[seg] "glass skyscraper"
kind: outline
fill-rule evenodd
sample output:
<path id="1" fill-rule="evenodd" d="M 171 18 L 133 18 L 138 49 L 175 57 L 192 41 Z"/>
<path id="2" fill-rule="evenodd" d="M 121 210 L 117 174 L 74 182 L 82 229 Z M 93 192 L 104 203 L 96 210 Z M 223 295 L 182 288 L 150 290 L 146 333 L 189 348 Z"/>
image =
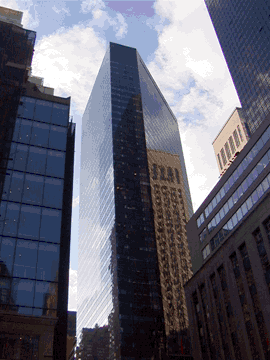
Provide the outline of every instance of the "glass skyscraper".
<path id="1" fill-rule="evenodd" d="M 270 111 L 270 76 L 269 72 L 270 64 L 270 1 L 266 0 L 205 0 L 213 24 L 225 58 L 245 114 L 245 119 L 251 133 L 253 134 Z"/>
<path id="2" fill-rule="evenodd" d="M 83 116 L 82 125 L 80 200 L 80 232 L 79 241 L 77 338 L 80 343 L 83 328 L 108 325 L 110 336 L 109 359 L 164 359 L 167 353 L 189 353 L 188 337 L 186 331 L 188 323 L 183 283 L 192 276 L 185 226 L 193 212 L 177 121 L 136 49 L 116 44 L 110 42 Z"/>
<path id="3" fill-rule="evenodd" d="M 70 244 L 75 125 L 69 121 L 70 99 L 54 96 L 51 89 L 38 86 L 33 82 L 35 78 L 29 76 L 35 33 L 22 29 L 19 24 L 0 23 L 4 35 L 1 44 L 2 59 L 0 92 L 1 114 L 1 138 L 0 214 L 0 359 L 66 359 L 67 317 L 69 257 Z M 13 10 L 0 8 L 0 13 L 11 14 L 16 17 L 23 15 Z"/>

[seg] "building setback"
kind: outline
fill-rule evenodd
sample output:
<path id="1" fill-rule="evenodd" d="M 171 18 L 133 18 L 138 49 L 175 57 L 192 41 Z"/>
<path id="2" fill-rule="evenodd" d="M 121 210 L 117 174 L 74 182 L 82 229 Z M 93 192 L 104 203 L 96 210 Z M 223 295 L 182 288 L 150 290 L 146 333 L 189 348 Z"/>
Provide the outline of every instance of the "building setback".
<path id="1" fill-rule="evenodd" d="M 183 284 L 191 275 L 188 249 L 186 239 L 185 224 L 193 213 L 177 121 L 137 51 L 133 48 L 110 43 L 95 83 L 83 117 L 82 134 L 80 201 L 80 223 L 78 275 L 78 316 L 77 329 L 78 345 L 82 338 L 82 329 L 107 325 L 110 334 L 109 359 L 164 359 L 169 354 L 190 354 L 187 332 L 188 321 Z"/>
<path id="2" fill-rule="evenodd" d="M 15 93 L 10 92 L 6 104 L 1 137 L 1 148 L 4 155 L 1 159 L 0 251 L 0 359 L 66 359 L 67 319 L 68 281 L 71 222 L 75 124 L 69 121 L 70 98 L 66 99 L 52 95 L 52 89 L 44 88 L 40 83 L 39 79 L 30 76 L 30 70 L 35 33 L 22 29 L 15 20 L 19 15 L 11 9 L 0 9 L 7 17 L 11 10 L 11 22 L 0 22 L 8 41 L 3 45 L 3 38 L 1 51 L 6 55 L 2 57 L 1 80 L 1 99 L 3 103 L 7 84 L 16 89 Z M 25 71 L 22 81 L 17 80 L 21 70 Z M 14 96 L 14 109 L 10 108 Z M 20 42 L 20 37 L 25 37 L 25 41 Z M 15 72 L 9 71 L 10 66 Z"/>
<path id="3" fill-rule="evenodd" d="M 270 261 L 270 166 L 270 115 L 268 115 L 260 127 L 253 135 L 247 144 L 191 219 L 187 225 L 187 233 L 194 275 L 185 285 L 191 337 L 194 358 L 199 359 L 263 359 L 270 359 Z"/>
<path id="4" fill-rule="evenodd" d="M 250 132 L 253 134 L 270 111 L 270 81 L 269 77 L 270 59 L 270 55 L 269 51 L 270 45 L 270 4 L 268 0 L 205 0 L 206 5 L 208 10 L 224 55 L 235 86 L 243 109 L 245 113 L 245 119 L 248 125 Z"/>

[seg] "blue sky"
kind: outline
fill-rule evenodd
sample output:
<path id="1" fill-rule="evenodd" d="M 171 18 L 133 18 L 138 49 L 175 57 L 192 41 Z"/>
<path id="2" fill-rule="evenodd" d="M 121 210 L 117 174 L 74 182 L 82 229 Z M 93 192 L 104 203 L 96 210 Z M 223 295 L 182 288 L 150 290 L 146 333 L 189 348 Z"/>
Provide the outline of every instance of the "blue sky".
<path id="1" fill-rule="evenodd" d="M 110 41 L 137 48 L 140 54 L 177 118 L 183 147 L 194 210 L 196 210 L 216 183 L 219 175 L 212 144 L 217 134 L 236 106 L 240 104 L 211 22 L 203 0 L 181 1 L 177 0 L 129 1 L 78 0 L 74 1 L 28 0 L 0 0 L 0 5 L 24 12 L 23 27 L 37 32 L 36 43 L 32 66 L 32 75 L 44 77 L 44 85 L 55 88 L 55 95 L 66 97 L 71 95 L 72 105 L 70 114 L 77 125 L 73 198 L 73 208 L 70 273 L 69 310 L 76 310 L 77 257 L 79 208 L 79 185 L 81 118 L 103 58 Z"/>

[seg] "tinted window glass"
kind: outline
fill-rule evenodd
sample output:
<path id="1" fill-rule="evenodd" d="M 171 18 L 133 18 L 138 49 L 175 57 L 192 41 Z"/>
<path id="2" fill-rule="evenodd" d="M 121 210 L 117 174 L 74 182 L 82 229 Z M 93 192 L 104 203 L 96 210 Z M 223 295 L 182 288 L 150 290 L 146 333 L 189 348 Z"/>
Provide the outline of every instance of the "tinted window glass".
<path id="1" fill-rule="evenodd" d="M 58 279 L 59 256 L 59 245 L 40 243 L 39 246 L 38 255 L 37 278 L 38 280 L 42 280 L 57 281 Z"/>
<path id="2" fill-rule="evenodd" d="M 52 124 L 67 126 L 68 124 L 68 106 L 54 103 L 53 106 L 52 120 Z"/>
<path id="3" fill-rule="evenodd" d="M 52 150 L 48 151 L 47 161 L 46 174 L 47 175 L 58 177 L 64 177 L 65 159 L 65 153 L 57 151 L 50 151 Z"/>
<path id="4" fill-rule="evenodd" d="M 36 283 L 35 296 L 34 306 L 37 307 L 48 308 L 53 309 L 57 309 L 57 284 L 43 281 L 37 281 Z"/>
<path id="5" fill-rule="evenodd" d="M 43 204 L 46 206 L 57 208 L 61 208 L 62 206 L 63 183 L 63 180 L 57 179 L 46 178 L 45 180 L 44 197 Z"/>
<path id="6" fill-rule="evenodd" d="M 21 123 L 20 130 L 18 136 L 18 142 L 25 143 L 25 144 L 29 144 L 31 136 L 32 126 L 33 122 L 29 120 L 22 120 Z"/>
<path id="7" fill-rule="evenodd" d="M 16 305 L 33 306 L 34 292 L 34 281 L 30 280 L 22 279 L 13 279 L 12 284 L 12 295 L 11 297 L 13 301 L 14 301 Z"/>
<path id="8" fill-rule="evenodd" d="M 26 164 L 28 152 L 28 146 L 26 145 L 22 145 L 18 144 L 17 146 L 15 159 L 14 164 L 14 170 L 26 171 L 25 170 Z"/>
<path id="9" fill-rule="evenodd" d="M 14 257 L 15 244 L 15 240 L 13 239 L 7 238 L 3 238 L 2 240 L 0 256 L 0 261 L 4 263 L 4 267 L 5 267 L 4 271 L 4 275 L 11 276 L 12 276 L 13 261 Z"/>
<path id="10" fill-rule="evenodd" d="M 43 188 L 44 182 L 44 178 L 40 176 L 36 175 L 26 175 L 25 177 L 25 181 L 23 195 L 23 202 L 35 204 L 41 204 L 42 202 Z"/>
<path id="11" fill-rule="evenodd" d="M 7 209 L 3 234 L 6 235 L 17 235 L 18 222 L 20 206 L 17 204 L 11 203 L 7 203 Z"/>
<path id="12" fill-rule="evenodd" d="M 67 130 L 68 129 L 58 126 L 51 126 L 49 141 L 49 147 L 55 149 L 61 150 L 65 150 L 66 146 Z"/>
<path id="13" fill-rule="evenodd" d="M 42 209 L 41 229 L 40 232 L 40 239 L 46 241 L 59 243 L 60 241 L 61 219 L 61 211 L 54 210 L 48 209 Z"/>
<path id="14" fill-rule="evenodd" d="M 5 224 L 4 219 L 5 219 L 6 209 L 7 202 L 6 201 L 2 201 L 0 205 L 0 233 L 1 235 Z"/>
<path id="15" fill-rule="evenodd" d="M 5 176 L 5 180 L 3 190 L 2 198 L 3 200 L 7 200 L 9 196 L 10 190 L 11 174 L 13 173 L 10 171 L 9 170 L 10 176 Z"/>
<path id="16" fill-rule="evenodd" d="M 52 107 L 52 103 L 48 102 L 49 101 L 37 100 L 36 103 L 35 117 L 34 118 L 40 121 L 46 122 L 50 123 L 51 119 Z"/>
<path id="17" fill-rule="evenodd" d="M 34 109 L 36 100 L 32 98 L 25 97 L 21 97 L 21 101 L 23 102 L 22 106 L 20 103 L 18 110 L 18 116 L 30 119 L 33 119 Z"/>
<path id="18" fill-rule="evenodd" d="M 21 209 L 20 220 L 19 228 L 18 232 L 19 236 L 27 237 L 33 239 L 38 239 L 39 237 L 40 215 L 40 209 L 41 208 L 28 205 L 22 205 Z"/>
<path id="19" fill-rule="evenodd" d="M 17 243 L 16 247 L 16 251 L 14 265 L 13 276 L 27 278 L 35 278 L 36 271 L 37 253 L 38 244 L 37 242 L 27 241 L 22 240 L 22 241 L 18 240 Z"/>
<path id="20" fill-rule="evenodd" d="M 44 149 L 34 147 L 30 147 L 29 151 L 29 155 L 27 165 L 27 171 L 34 173 L 44 174 L 45 172 L 46 154 L 46 150 Z"/>
<path id="21" fill-rule="evenodd" d="M 50 126 L 46 124 L 36 122 L 36 124 L 34 121 L 33 125 L 31 139 L 31 144 L 34 145 L 45 147 L 49 146 L 48 145 L 49 135 L 49 130 Z"/>
<path id="22" fill-rule="evenodd" d="M 19 140 L 18 139 L 20 129 L 21 119 L 16 118 L 18 119 L 16 119 L 15 127 L 13 132 L 13 136 L 12 140 L 15 141 Z"/>
<path id="23" fill-rule="evenodd" d="M 9 192 L 9 200 L 20 202 L 21 202 L 22 195 L 22 191 L 24 178 L 24 174 L 16 172 L 13 172 L 12 174 L 10 187 Z"/>

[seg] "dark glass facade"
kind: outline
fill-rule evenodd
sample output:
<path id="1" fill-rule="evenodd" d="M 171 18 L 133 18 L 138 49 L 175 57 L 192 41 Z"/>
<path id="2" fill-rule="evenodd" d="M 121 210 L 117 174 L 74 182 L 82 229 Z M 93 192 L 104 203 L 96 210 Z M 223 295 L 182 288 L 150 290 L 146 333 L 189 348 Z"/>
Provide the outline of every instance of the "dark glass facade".
<path id="1" fill-rule="evenodd" d="M 92 328 L 97 324 L 101 326 L 108 325 L 110 336 L 109 359 L 164 359 L 166 351 L 166 317 L 164 313 L 161 285 L 161 273 L 155 228 L 150 175 L 155 176 L 149 167 L 151 151 L 157 151 L 176 156 L 181 165 L 179 171 L 185 199 L 185 213 L 187 220 L 192 213 L 192 208 L 177 122 L 139 55 L 135 49 L 110 43 L 95 83 L 83 117 L 82 137 L 80 200 L 80 223 L 78 285 L 78 310 L 77 335 L 79 342 L 83 328 Z M 164 174 L 164 182 L 173 176 L 171 172 Z"/>
<path id="2" fill-rule="evenodd" d="M 205 0 L 206 4 L 218 38 L 230 72 L 245 114 L 245 119 L 248 125 L 250 132 L 253 134 L 270 110 L 270 81 L 269 77 L 270 55 L 268 50 L 270 46 L 270 25 L 269 21 L 270 15 L 270 4 L 268 0 Z"/>
<path id="3" fill-rule="evenodd" d="M 47 358 L 52 358 L 53 346 L 58 359 L 65 358 L 65 349 L 63 355 L 59 355 L 66 347 L 61 345 L 61 331 L 66 342 L 67 313 L 67 298 L 71 212 L 74 145 L 75 125 L 69 122 L 69 106 L 70 99 L 57 103 L 55 96 L 48 96 L 51 100 L 41 100 L 44 94 L 32 98 L 28 93 L 32 92 L 33 84 L 27 83 L 24 88 L 26 94 L 21 97 L 11 143 L 7 143 L 3 145 L 10 149 L 7 164 L 0 209 L 0 310 L 9 316 L 25 315 L 29 316 L 28 322 L 34 326 L 28 334 L 36 333 L 39 340 L 41 330 L 39 326 L 43 318 L 52 318 L 55 326 L 52 330 L 52 339 L 55 335 L 54 343 L 47 340 Z M 4 349 L 13 341 L 9 334 L 10 330 L 7 320 L 1 319 L 6 322 L 6 334 L 0 331 L 2 338 L 0 353 L 1 358 L 15 359 L 15 353 L 9 358 Z M 37 344 L 36 352 L 32 354 L 20 355 L 22 359 L 43 359 L 40 348 Z M 14 335 L 17 339 L 25 333 Z"/>

